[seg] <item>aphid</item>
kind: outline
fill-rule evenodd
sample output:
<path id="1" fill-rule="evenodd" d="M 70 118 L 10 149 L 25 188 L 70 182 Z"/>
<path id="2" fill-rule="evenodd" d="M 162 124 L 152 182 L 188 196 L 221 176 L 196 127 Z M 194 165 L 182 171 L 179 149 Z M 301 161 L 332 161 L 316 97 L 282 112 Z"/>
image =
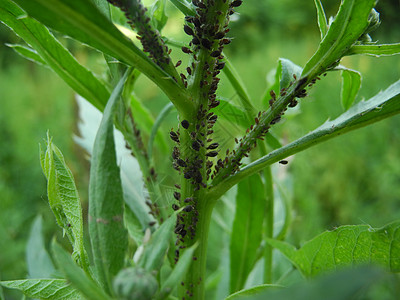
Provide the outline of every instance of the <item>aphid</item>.
<path id="1" fill-rule="evenodd" d="M 188 129 L 190 124 L 187 120 L 183 120 L 181 123 L 182 127 L 186 129 Z"/>
<path id="2" fill-rule="evenodd" d="M 169 49 L 168 51 L 168 55 L 170 55 L 172 51 L 172 49 Z"/>
<path id="3" fill-rule="evenodd" d="M 170 138 L 174 141 L 178 143 L 179 143 L 179 138 L 176 132 L 172 131 L 170 131 Z"/>
<path id="4" fill-rule="evenodd" d="M 280 161 L 279 162 L 279 163 L 284 165 L 288 164 L 288 161 L 286 160 L 282 160 Z"/>
<path id="5" fill-rule="evenodd" d="M 293 77 L 296 81 L 297 79 L 297 78 L 296 74 L 293 74 Z"/>
<path id="6" fill-rule="evenodd" d="M 181 167 L 186 167 L 187 165 L 185 161 L 179 158 L 178 160 L 177 158 L 177 164 Z"/>
<path id="7" fill-rule="evenodd" d="M 181 189 L 181 186 L 178 184 L 173 185 L 178 189 Z"/>
<path id="8" fill-rule="evenodd" d="M 173 193 L 175 199 L 179 201 L 181 197 L 181 194 L 180 193 L 175 191 L 174 194 Z"/>
<path id="9" fill-rule="evenodd" d="M 231 7 L 238 7 L 242 4 L 242 0 L 235 0 L 231 3 Z"/>
<path id="10" fill-rule="evenodd" d="M 212 43 L 208 40 L 204 38 L 202 39 L 201 40 L 201 45 L 205 48 L 209 50 L 211 49 Z"/>
<path id="11" fill-rule="evenodd" d="M 182 61 L 180 60 L 176 63 L 175 67 L 179 67 L 182 63 Z"/>
<path id="12" fill-rule="evenodd" d="M 179 250 L 175 250 L 175 256 L 178 257 L 179 257 Z"/>
<path id="13" fill-rule="evenodd" d="M 193 206 L 192 205 L 188 205 L 182 210 L 186 212 L 191 212 L 193 210 Z"/>
<path id="14" fill-rule="evenodd" d="M 232 8 L 230 8 L 228 12 L 229 15 L 231 15 L 235 13 L 235 10 Z"/>
<path id="15" fill-rule="evenodd" d="M 200 44 L 200 41 L 195 35 L 191 41 L 193 43 L 191 44 L 198 45 Z"/>
<path id="16" fill-rule="evenodd" d="M 180 154 L 179 149 L 176 147 L 174 147 L 172 154 L 172 158 L 174 159 L 178 159 Z"/>
<path id="17" fill-rule="evenodd" d="M 193 29 L 189 26 L 188 25 L 184 25 L 184 30 L 186 34 L 190 35 L 194 35 Z"/>
<path id="18" fill-rule="evenodd" d="M 214 51 L 209 55 L 212 57 L 217 57 L 221 55 L 221 51 L 217 50 L 215 51 Z"/>
<path id="19" fill-rule="evenodd" d="M 224 68 L 225 64 L 225 62 L 218 62 L 216 65 L 216 69 L 218 70 L 222 70 Z"/>
<path id="20" fill-rule="evenodd" d="M 221 43 L 227 45 L 231 43 L 231 39 L 225 38 L 221 40 Z"/>
<path id="21" fill-rule="evenodd" d="M 193 53 L 190 49 L 186 47 L 182 47 L 182 51 L 187 54 Z"/>
<path id="22" fill-rule="evenodd" d="M 220 103 L 221 102 L 217 100 L 212 102 L 211 102 L 209 106 L 210 108 L 214 108 L 218 106 Z"/>
<path id="23" fill-rule="evenodd" d="M 222 39 L 225 35 L 225 33 L 223 32 L 217 32 L 214 37 L 214 38 L 218 39 Z"/>
<path id="24" fill-rule="evenodd" d="M 175 234 L 179 234 L 183 229 L 184 231 L 184 225 L 182 224 L 178 224 L 175 228 L 174 232 Z"/>
<path id="25" fill-rule="evenodd" d="M 172 208 L 175 212 L 176 211 L 179 209 L 179 206 L 176 204 L 172 204 Z"/>
<path id="26" fill-rule="evenodd" d="M 273 101 L 277 100 L 276 99 L 276 95 L 273 89 L 272 91 L 271 89 L 270 94 L 271 98 L 272 96 Z"/>
<path id="27" fill-rule="evenodd" d="M 214 157 L 218 155 L 218 152 L 216 151 L 211 151 L 207 153 L 206 152 L 206 156 L 210 157 Z"/>
<path id="28" fill-rule="evenodd" d="M 192 71 L 190 67 L 187 67 L 186 69 L 188 74 L 191 75 L 192 73 Z"/>
<path id="29" fill-rule="evenodd" d="M 193 177 L 193 172 L 191 171 L 186 171 L 188 172 L 184 173 L 184 177 L 185 179 L 189 179 Z"/>
<path id="30" fill-rule="evenodd" d="M 201 150 L 200 149 L 200 143 L 196 141 L 193 141 L 192 146 L 193 149 L 197 151 Z"/>
<path id="31" fill-rule="evenodd" d="M 182 73 L 180 75 L 182 80 L 186 80 L 187 79 L 185 75 Z"/>
<path id="32" fill-rule="evenodd" d="M 184 203 L 188 203 L 193 201 L 193 198 L 191 197 L 189 197 L 185 199 L 184 202 Z"/>
<path id="33" fill-rule="evenodd" d="M 289 104 L 288 106 L 292 108 L 296 106 L 298 103 L 294 98 Z"/>
<path id="34" fill-rule="evenodd" d="M 202 177 L 201 173 L 200 172 L 196 172 L 194 175 L 196 176 L 192 177 L 195 179 L 196 183 L 201 183 L 203 178 Z"/>
<path id="35" fill-rule="evenodd" d="M 154 221 L 147 223 L 150 225 L 148 226 L 153 226 L 157 223 Z"/>

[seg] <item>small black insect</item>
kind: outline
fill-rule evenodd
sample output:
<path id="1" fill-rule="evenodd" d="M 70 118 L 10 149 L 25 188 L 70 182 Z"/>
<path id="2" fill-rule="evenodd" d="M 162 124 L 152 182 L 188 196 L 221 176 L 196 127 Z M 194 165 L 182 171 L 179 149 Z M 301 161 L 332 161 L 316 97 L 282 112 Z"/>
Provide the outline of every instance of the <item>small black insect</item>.
<path id="1" fill-rule="evenodd" d="M 193 149 L 197 151 L 199 151 L 200 147 L 200 143 L 196 141 L 193 141 L 192 146 Z"/>
<path id="2" fill-rule="evenodd" d="M 201 45 L 205 48 L 209 50 L 211 49 L 212 43 L 208 40 L 204 38 L 201 40 Z"/>
<path id="3" fill-rule="evenodd" d="M 185 53 L 189 54 L 193 52 L 188 48 L 186 47 L 182 47 L 182 51 Z"/>
<path id="4" fill-rule="evenodd" d="M 193 206 L 192 205 L 188 205 L 182 210 L 186 212 L 191 212 L 193 210 Z"/>
<path id="5" fill-rule="evenodd" d="M 177 164 L 181 167 L 186 167 L 187 165 L 185 161 L 179 158 L 178 160 L 177 158 Z"/>
<path id="6" fill-rule="evenodd" d="M 279 162 L 279 163 L 284 165 L 288 164 L 288 161 L 286 160 L 282 160 L 280 161 Z"/>
<path id="7" fill-rule="evenodd" d="M 181 197 L 181 194 L 180 193 L 175 191 L 174 194 L 174 198 L 179 201 Z"/>
<path id="8" fill-rule="evenodd" d="M 188 74 L 191 75 L 192 73 L 192 71 L 190 67 L 187 67 L 186 69 Z"/>
<path id="9" fill-rule="evenodd" d="M 178 224 L 175 228 L 174 233 L 177 234 L 181 233 L 182 230 L 184 230 L 184 225 L 182 224 Z"/>
<path id="10" fill-rule="evenodd" d="M 193 198 L 191 197 L 189 197 L 185 199 L 184 202 L 185 203 L 189 203 L 193 201 Z"/>
<path id="11" fill-rule="evenodd" d="M 189 26 L 188 25 L 184 25 L 184 30 L 186 34 L 190 35 L 194 35 L 193 29 Z"/>
<path id="12" fill-rule="evenodd" d="M 170 138 L 174 141 L 178 143 L 179 143 L 179 138 L 177 133 L 173 131 L 170 131 Z"/>
<path id="13" fill-rule="evenodd" d="M 188 129 L 190 124 L 189 123 L 187 120 L 183 120 L 181 123 L 182 127 L 186 129 Z"/>
<path id="14" fill-rule="evenodd" d="M 242 0 L 235 0 L 231 3 L 231 7 L 238 7 L 242 4 Z"/>
<path id="15" fill-rule="evenodd" d="M 225 33 L 223 32 L 217 32 L 214 37 L 217 39 L 222 39 L 225 35 Z"/>
<path id="16" fill-rule="evenodd" d="M 217 57 L 221 55 L 221 51 L 217 50 L 215 51 L 214 51 L 209 55 L 212 57 Z"/>
<path id="17" fill-rule="evenodd" d="M 172 204 L 172 208 L 175 212 L 176 211 L 179 209 L 179 206 L 176 204 Z"/>
<path id="18" fill-rule="evenodd" d="M 178 60 L 175 66 L 175 67 L 179 67 L 181 65 L 182 61 L 180 59 L 179 62 Z"/>
<path id="19" fill-rule="evenodd" d="M 211 151 L 207 153 L 206 152 L 206 156 L 210 157 L 214 157 L 218 155 L 218 152 L 216 151 Z"/>

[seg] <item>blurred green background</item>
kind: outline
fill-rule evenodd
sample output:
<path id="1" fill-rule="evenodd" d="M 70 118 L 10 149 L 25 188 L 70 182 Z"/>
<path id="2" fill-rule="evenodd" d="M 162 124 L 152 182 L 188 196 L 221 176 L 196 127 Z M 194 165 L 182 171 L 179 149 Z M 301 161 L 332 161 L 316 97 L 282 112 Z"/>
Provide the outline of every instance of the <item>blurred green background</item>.
<path id="1" fill-rule="evenodd" d="M 38 214 L 44 215 L 45 233 L 49 239 L 56 232 L 54 219 L 47 204 L 45 179 L 41 172 L 38 155 L 38 146 L 49 130 L 74 174 L 83 202 L 87 203 L 88 164 L 85 158 L 85 152 L 74 143 L 72 137 L 76 132 L 77 110 L 73 91 L 50 70 L 26 60 L 4 45 L 21 42 L 5 25 L 0 25 L 0 141 L 0 276 L 3 280 L 24 278 L 26 274 L 25 255 L 25 244 L 33 218 Z M 285 187 L 293 194 L 294 220 L 289 237 L 290 241 L 298 245 L 325 230 L 344 224 L 369 224 L 375 228 L 400 218 L 400 118 L 397 116 L 315 147 L 293 157 L 286 169 L 292 177 L 292 186 Z M 230 35 L 235 39 L 226 49 L 226 53 L 241 76 L 257 108 L 262 109 L 261 98 L 267 86 L 267 76 L 276 66 L 278 58 L 284 57 L 303 67 L 317 46 L 319 38 L 313 1 L 275 0 L 245 1 L 232 23 Z M 285 144 L 315 128 L 329 118 L 334 118 L 342 112 L 339 99 L 340 89 L 340 73 L 331 73 L 311 90 L 310 95 L 301 102 L 301 113 L 289 117 L 273 129 Z M 363 83 L 357 99 L 367 99 L 400 78 L 400 57 L 378 58 L 361 56 L 345 58 L 342 62 L 345 66 L 362 71 Z M 376 9 L 381 13 L 382 26 L 371 36 L 380 42 L 400 42 L 400 2 L 396 0 L 380 1 Z M 142 77 L 138 94 L 155 118 L 166 101 L 165 96 Z M 63 40 L 83 64 L 100 74 L 105 67 L 98 53 L 67 40 Z M 172 8 L 168 7 L 169 20 L 164 34 L 178 39 L 187 39 L 182 32 L 183 17 Z M 220 87 L 221 95 L 234 101 L 238 98 L 223 75 Z M 323 1 L 328 15 L 334 15 L 340 1 Z M 180 51 L 174 49 L 173 57 L 181 57 Z M 171 116 L 171 125 L 177 119 Z"/>

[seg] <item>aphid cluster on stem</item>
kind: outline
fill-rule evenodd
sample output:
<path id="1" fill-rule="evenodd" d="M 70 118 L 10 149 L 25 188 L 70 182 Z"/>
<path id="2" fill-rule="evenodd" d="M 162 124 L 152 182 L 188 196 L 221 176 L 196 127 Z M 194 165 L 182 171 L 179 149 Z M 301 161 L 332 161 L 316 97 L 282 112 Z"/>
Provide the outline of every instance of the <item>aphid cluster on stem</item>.
<path id="1" fill-rule="evenodd" d="M 171 51 L 165 44 L 161 38 L 157 30 L 153 29 L 150 23 L 150 18 L 146 14 L 147 8 L 143 6 L 140 0 L 125 1 L 123 0 L 106 0 L 111 4 L 121 9 L 128 21 L 127 21 L 131 28 L 137 30 L 138 37 L 143 47 L 143 51 L 149 53 L 150 58 L 158 65 L 163 68 L 170 64 L 170 60 L 169 55 Z"/>

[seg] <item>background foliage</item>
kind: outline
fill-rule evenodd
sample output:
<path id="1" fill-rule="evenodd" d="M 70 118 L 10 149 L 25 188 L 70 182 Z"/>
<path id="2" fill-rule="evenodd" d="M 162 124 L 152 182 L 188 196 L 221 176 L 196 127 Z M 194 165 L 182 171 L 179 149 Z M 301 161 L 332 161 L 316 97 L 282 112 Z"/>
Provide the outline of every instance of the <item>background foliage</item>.
<path id="1" fill-rule="evenodd" d="M 48 240 L 57 230 L 46 200 L 46 187 L 38 159 L 38 145 L 49 128 L 74 174 L 82 200 L 87 203 L 88 166 L 83 150 L 74 144 L 71 134 L 76 133 L 77 110 L 72 91 L 52 72 L 25 60 L 3 45 L 19 41 L 4 25 L 0 26 L 0 97 L 1 101 L 0 118 L 0 196 L 0 277 L 4 280 L 22 278 L 26 275 L 25 256 L 25 245 L 31 224 L 37 213 L 44 215 L 44 224 Z M 298 245 L 324 230 L 343 224 L 369 224 L 373 227 L 379 227 L 400 217 L 400 163 L 398 146 L 400 141 L 399 124 L 400 120 L 398 116 L 333 140 L 299 154 L 292 158 L 288 167 L 277 166 L 274 171 L 285 177 L 285 192 L 292 202 L 295 216 L 289 240 Z M 312 1 L 285 0 L 281 1 L 264 0 L 260 1 L 246 1 L 237 20 L 231 23 L 231 36 L 235 37 L 234 43 L 226 51 L 242 77 L 257 107 L 262 107 L 261 99 L 255 99 L 256 95 L 262 94 L 266 87 L 270 71 L 275 68 L 278 57 L 285 57 L 302 66 L 317 46 L 319 35 L 315 21 L 315 9 Z M 276 134 L 292 141 L 328 118 L 335 118 L 342 110 L 338 100 L 340 91 L 340 73 L 329 73 L 328 78 L 316 86 L 301 105 L 302 114 L 291 116 L 292 120 L 274 127 Z M 378 64 L 375 57 L 345 57 L 343 62 L 347 67 L 359 70 L 364 76 L 363 85 L 356 99 L 368 98 L 400 77 L 400 60 L 396 57 L 380 58 Z M 379 2 L 377 9 L 381 14 L 382 25 L 374 35 L 374 39 L 382 42 L 399 39 L 400 33 L 399 2 L 394 0 Z M 139 82 L 138 97 L 146 101 L 145 105 L 154 118 L 167 101 L 164 95 L 142 76 Z M 99 60 L 99 54 L 82 46 L 68 45 L 81 62 L 100 74 L 105 67 Z M 181 15 L 173 16 L 171 9 L 166 31 L 178 38 L 183 38 Z M 237 97 L 222 76 L 220 91 L 225 98 L 232 99 Z M 223 242 L 218 237 L 222 227 L 217 227 L 210 237 L 210 248 L 218 249 Z M 323 1 L 327 14 L 332 15 L 337 9 L 337 1 Z M 209 270 L 215 269 L 220 258 L 210 251 Z M 176 123 L 176 116 L 172 112 L 169 117 L 170 124 Z M 157 161 L 168 163 L 159 153 L 155 153 Z M 217 209 L 220 213 L 230 214 Z M 72 41 L 62 40 L 68 44 Z M 165 182 L 166 187 L 172 183 Z"/>

